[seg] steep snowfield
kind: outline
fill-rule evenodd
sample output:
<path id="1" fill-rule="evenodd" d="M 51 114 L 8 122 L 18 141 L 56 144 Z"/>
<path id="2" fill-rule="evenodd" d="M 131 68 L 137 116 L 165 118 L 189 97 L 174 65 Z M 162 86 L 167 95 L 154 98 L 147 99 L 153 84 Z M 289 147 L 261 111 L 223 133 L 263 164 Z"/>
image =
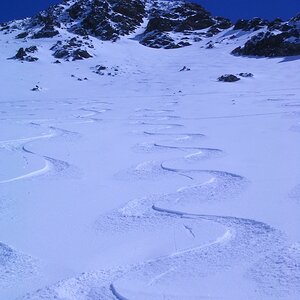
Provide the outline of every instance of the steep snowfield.
<path id="1" fill-rule="evenodd" d="M 0 34 L 0 65 L 1 96 L 0 101 L 0 238 L 0 299 L 49 299 L 72 300 L 125 299 L 300 299 L 300 227 L 299 216 L 300 194 L 300 94 L 299 59 L 289 58 L 262 59 L 234 57 L 229 52 L 244 42 L 243 37 L 237 42 L 219 44 L 213 49 L 201 48 L 207 41 L 186 48 L 170 50 L 147 48 L 130 39 L 123 38 L 115 43 L 94 40 L 93 59 L 55 64 L 50 49 L 55 40 L 28 41 L 25 46 L 38 45 L 39 61 L 31 63 L 9 60 L 25 42 L 14 39 L 15 34 Z M 217 77 L 227 73 L 237 74 L 250 71 L 255 76 L 232 83 L 217 82 Z M 105 65 L 108 69 L 102 77 L 92 71 L 96 65 Z M 41 91 L 30 91 L 37 84 Z M 116 69 L 116 76 L 106 75 Z M 185 65 L 190 71 L 180 71 Z"/>

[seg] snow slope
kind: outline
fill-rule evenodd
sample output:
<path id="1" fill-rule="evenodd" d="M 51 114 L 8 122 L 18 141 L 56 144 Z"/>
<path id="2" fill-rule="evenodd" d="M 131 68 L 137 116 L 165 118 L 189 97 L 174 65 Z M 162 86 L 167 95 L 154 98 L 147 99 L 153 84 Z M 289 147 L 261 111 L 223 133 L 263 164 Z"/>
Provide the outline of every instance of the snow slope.
<path id="1" fill-rule="evenodd" d="M 0 33 L 1 96 L 0 101 L 0 186 L 0 299 L 54 299 L 67 300 L 129 299 L 300 299 L 300 232 L 299 216 L 300 194 L 300 98 L 299 73 L 300 61 L 297 57 L 265 59 L 234 57 L 229 53 L 249 37 L 243 36 L 234 41 L 215 45 L 214 49 L 205 49 L 206 40 L 185 48 L 168 50 L 147 48 L 126 37 L 112 43 L 91 38 L 95 47 L 92 51 L 93 59 L 55 64 L 50 49 L 56 38 L 24 41 L 14 39 L 15 33 L 7 34 Z M 33 63 L 8 60 L 19 48 L 37 44 L 39 60 Z M 217 77 L 227 73 L 237 74 L 250 71 L 255 76 L 232 83 L 217 82 Z M 102 76 L 93 72 L 95 65 L 105 65 L 108 71 Z M 61 29 L 61 35 L 66 38 L 73 35 Z M 108 72 L 116 69 L 116 76 L 108 76 Z M 40 91 L 30 91 L 36 84 Z M 180 71 L 185 65 L 190 71 Z M 214 41 L 223 37 L 217 34 Z"/>

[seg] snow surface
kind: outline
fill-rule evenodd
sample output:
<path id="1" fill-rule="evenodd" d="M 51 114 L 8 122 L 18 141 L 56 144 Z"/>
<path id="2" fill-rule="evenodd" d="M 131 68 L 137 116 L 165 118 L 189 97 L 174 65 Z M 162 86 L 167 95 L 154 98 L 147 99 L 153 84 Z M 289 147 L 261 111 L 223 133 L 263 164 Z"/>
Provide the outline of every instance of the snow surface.
<path id="1" fill-rule="evenodd" d="M 56 39 L 33 41 L 39 48 L 39 62 L 27 63 L 9 60 L 25 42 L 14 39 L 15 33 L 6 35 L 0 34 L 1 97 L 0 102 L 0 238 L 0 299 L 53 299 L 68 300 L 131 299 L 300 299 L 300 224 L 299 217 L 300 195 L 300 79 L 299 74 L 300 60 L 243 58 L 230 55 L 230 51 L 238 46 L 237 42 L 219 44 L 213 49 L 204 49 L 202 43 L 176 50 L 156 50 L 142 46 L 132 39 L 124 38 L 115 43 L 94 41 L 93 59 L 55 64 L 50 49 Z M 255 76 L 232 83 L 220 83 L 216 78 L 227 73 L 237 74 L 250 71 Z M 120 69 L 116 76 L 100 76 L 91 71 L 98 64 Z M 41 86 L 40 92 L 30 91 L 36 85 Z M 185 66 L 191 70 L 179 72 Z M 240 36 L 240 44 L 247 37 Z M 26 46 L 34 44 L 29 39 Z"/>

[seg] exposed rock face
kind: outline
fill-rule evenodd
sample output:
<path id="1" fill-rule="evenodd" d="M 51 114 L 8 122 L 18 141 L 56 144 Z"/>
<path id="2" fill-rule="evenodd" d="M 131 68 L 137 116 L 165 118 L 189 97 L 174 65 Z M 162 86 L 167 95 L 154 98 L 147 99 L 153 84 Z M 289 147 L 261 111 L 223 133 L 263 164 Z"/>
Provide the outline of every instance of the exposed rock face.
<path id="1" fill-rule="evenodd" d="M 218 79 L 218 81 L 225 82 L 235 82 L 240 80 L 241 79 L 236 76 L 232 74 L 226 74 L 221 76 Z"/>
<path id="2" fill-rule="evenodd" d="M 40 91 L 41 91 L 41 87 L 40 87 L 37 85 L 30 90 L 32 91 L 37 91 L 35 92 Z"/>
<path id="3" fill-rule="evenodd" d="M 247 78 L 251 78 L 255 76 L 251 73 L 244 72 L 242 73 L 237 74 L 241 77 Z"/>
<path id="4" fill-rule="evenodd" d="M 299 45 L 300 25 L 300 14 L 287 22 L 277 19 L 271 22 L 258 18 L 250 20 L 238 20 L 234 26 L 228 19 L 220 17 L 214 17 L 200 5 L 179 0 L 64 0 L 61 4 L 55 5 L 31 18 L 19 21 L 0 24 L 0 31 L 8 34 L 18 30 L 17 39 L 25 39 L 56 38 L 56 43 L 62 33 L 70 36 L 69 42 L 61 40 L 53 47 L 54 57 L 69 60 L 83 59 L 91 56 L 84 42 L 77 40 L 77 45 L 71 35 L 81 36 L 81 39 L 88 39 L 92 36 L 104 41 L 110 41 L 114 42 L 121 37 L 134 33 L 139 28 L 139 33 L 134 36 L 135 40 L 148 47 L 157 48 L 173 49 L 188 46 L 196 42 L 203 41 L 202 48 L 212 49 L 216 47 L 218 43 L 230 43 L 238 38 L 240 30 L 252 37 L 246 44 L 233 50 L 234 55 L 249 55 L 273 57 L 279 56 L 300 55 Z"/>
<path id="5" fill-rule="evenodd" d="M 218 28 L 223 29 L 231 27 L 232 25 L 230 21 L 221 17 L 213 18 L 210 13 L 198 4 L 179 1 L 173 1 L 167 2 L 161 1 L 153 2 L 153 4 L 148 11 L 149 21 L 145 31 L 141 36 L 140 44 L 155 48 L 164 48 L 169 49 L 174 48 L 178 48 L 191 45 L 190 44 L 189 40 L 194 40 L 197 35 L 196 31 L 211 28 L 209 35 L 212 36 L 215 32 L 219 32 Z M 172 33 L 183 33 L 182 37 L 176 40 L 172 37 Z"/>
<path id="6" fill-rule="evenodd" d="M 34 53 L 38 51 L 37 47 L 35 46 L 30 46 L 30 47 L 23 49 L 25 48 L 21 48 L 17 51 L 16 55 L 9 59 L 16 59 L 22 61 L 33 62 L 38 60 L 39 59 L 28 54 L 30 53 Z"/>
<path id="7" fill-rule="evenodd" d="M 147 0 L 65 0 L 62 4 L 54 6 L 30 19 L 24 21 L 22 28 L 26 30 L 16 37 L 18 38 L 30 37 L 35 39 L 44 38 L 50 38 L 59 35 L 59 28 L 63 28 L 72 33 L 83 36 L 91 35 L 105 41 L 116 41 L 119 37 L 130 34 L 142 24 L 144 19 L 148 19 L 148 23 L 145 30 L 139 37 L 140 43 L 147 46 L 155 48 L 166 48 L 168 49 L 189 46 L 194 40 L 200 40 L 199 36 L 212 36 L 232 26 L 231 22 L 227 19 L 219 17 L 213 18 L 210 13 L 198 4 L 181 1 Z M 174 38 L 174 33 L 177 33 L 178 37 Z M 203 32 L 196 32 L 207 29 L 209 29 Z"/>
<path id="8" fill-rule="evenodd" d="M 119 74 L 119 66 L 107 67 L 102 65 L 98 65 L 93 68 L 92 67 L 93 72 L 101 76 L 108 75 L 106 76 L 111 76 L 113 77 Z"/>
<path id="9" fill-rule="evenodd" d="M 16 36 L 16 39 L 22 39 L 27 37 L 28 35 L 28 33 L 27 32 L 23 32 L 19 34 Z"/>
<path id="10" fill-rule="evenodd" d="M 93 48 L 93 45 L 87 40 L 85 41 L 79 38 L 74 37 L 68 40 L 63 41 L 59 41 L 50 49 L 54 51 L 53 56 L 58 59 L 64 59 L 68 60 L 70 59 L 74 61 L 75 60 L 80 60 L 90 58 L 93 56 L 85 49 L 88 48 Z"/>
<path id="11" fill-rule="evenodd" d="M 250 27 L 250 21 L 240 21 L 235 25 L 234 29 L 251 30 L 255 31 L 263 28 L 266 29 L 253 36 L 244 46 L 236 48 L 232 52 L 232 54 L 237 55 L 257 56 L 274 57 L 300 55 L 300 14 L 285 23 L 280 19 L 276 19 L 271 22 L 266 22 L 260 19 L 253 19 Z"/>
<path id="12" fill-rule="evenodd" d="M 191 69 L 185 66 L 183 66 L 179 71 L 181 72 L 186 71 L 190 71 Z"/>
<path id="13" fill-rule="evenodd" d="M 238 55 L 257 56 L 274 57 L 289 56 L 296 55 L 300 55 L 300 30 L 291 30 L 293 31 L 284 32 L 277 34 L 270 32 L 262 32 L 256 35 L 249 40 L 243 47 L 239 47 L 233 50 L 231 54 Z"/>
<path id="14" fill-rule="evenodd" d="M 248 31 L 252 31 L 250 30 L 256 31 L 264 27 L 269 25 L 269 22 L 260 18 L 255 18 L 251 20 L 247 20 L 241 19 L 237 21 L 234 27 L 234 30 L 239 30 Z"/>
<path id="15" fill-rule="evenodd" d="M 67 10 L 68 17 L 76 23 L 69 29 L 73 32 L 81 35 L 90 34 L 104 40 L 115 40 L 120 36 L 128 34 L 137 28 L 142 23 L 145 12 L 145 7 L 142 1 L 138 0 L 94 0 L 90 1 L 81 0 L 70 6 Z"/>
<path id="16" fill-rule="evenodd" d="M 54 6 L 32 18 L 26 24 L 28 29 L 39 28 L 39 30 L 32 33 L 32 38 L 47 38 L 55 36 L 59 34 L 58 28 L 63 26 L 70 32 L 80 35 L 92 35 L 101 39 L 114 41 L 120 36 L 128 34 L 137 28 L 142 22 L 145 15 L 145 4 L 140 0 L 80 0 L 76 1 L 66 0 L 62 4 Z"/>
<path id="17" fill-rule="evenodd" d="M 59 34 L 59 31 L 55 29 L 55 27 L 51 25 L 47 26 L 45 26 L 40 30 L 32 35 L 33 40 L 34 39 L 45 38 L 50 38 L 55 36 Z"/>
<path id="18" fill-rule="evenodd" d="M 183 40 L 176 41 L 167 33 L 154 31 L 147 34 L 145 34 L 141 40 L 141 44 L 153 48 L 158 48 L 173 49 L 191 45 L 190 43 Z"/>

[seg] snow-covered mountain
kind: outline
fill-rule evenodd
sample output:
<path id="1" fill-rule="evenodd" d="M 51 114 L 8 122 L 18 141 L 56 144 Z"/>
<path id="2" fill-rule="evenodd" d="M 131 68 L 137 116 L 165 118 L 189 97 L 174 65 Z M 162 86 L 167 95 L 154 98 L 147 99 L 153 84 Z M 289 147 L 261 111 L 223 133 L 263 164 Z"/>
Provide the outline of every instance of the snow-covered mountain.
<path id="1" fill-rule="evenodd" d="M 1 30 L 5 33 L 20 31 L 15 37 L 19 39 L 36 39 L 57 37 L 67 32 L 86 38 L 93 36 L 104 41 L 115 41 L 122 36 L 128 36 L 136 31 L 140 32 L 132 37 L 142 44 L 154 48 L 163 48 L 170 49 L 188 46 L 194 43 L 204 40 L 210 45 L 214 36 L 226 33 L 225 37 L 220 42 L 228 42 L 229 39 L 236 40 L 240 32 L 257 32 L 245 45 L 234 50 L 234 54 L 241 55 L 275 56 L 300 55 L 300 19 L 299 15 L 286 22 L 279 19 L 270 22 L 257 18 L 248 21 L 240 20 L 234 25 L 227 19 L 220 17 L 214 17 L 200 5 L 193 3 L 180 1 L 128 0 L 124 1 L 112 0 L 67 0 L 60 4 L 52 7 L 31 18 L 22 21 L 12 22 L 2 25 Z M 66 49 L 55 53 L 59 58 L 68 56 Z M 72 47 L 80 47 L 71 43 Z"/>
<path id="2" fill-rule="evenodd" d="M 126 0 L 68 0 L 33 17 L 0 25 L 0 78 L 1 84 L 0 111 L 0 250 L 0 300 L 50 300 L 163 299 L 298 300 L 300 296 L 300 229 L 299 216 L 300 194 L 300 85 L 299 69 L 300 65 L 299 15 L 288 21 L 240 20 L 235 24 L 224 18 L 214 16 L 197 4 L 182 1 Z"/>

